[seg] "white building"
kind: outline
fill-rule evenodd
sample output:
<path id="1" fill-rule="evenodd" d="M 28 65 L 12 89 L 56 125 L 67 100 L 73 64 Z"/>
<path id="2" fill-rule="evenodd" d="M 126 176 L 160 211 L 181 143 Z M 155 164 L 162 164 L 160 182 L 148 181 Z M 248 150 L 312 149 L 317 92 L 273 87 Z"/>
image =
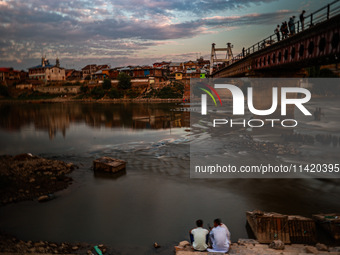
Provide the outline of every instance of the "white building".
<path id="1" fill-rule="evenodd" d="M 34 79 L 46 81 L 63 81 L 66 79 L 65 70 L 64 68 L 60 67 L 59 59 L 56 59 L 56 63 L 55 65 L 51 65 L 47 59 L 43 57 L 40 65 L 33 67 L 29 68 L 29 77 L 30 79 Z"/>

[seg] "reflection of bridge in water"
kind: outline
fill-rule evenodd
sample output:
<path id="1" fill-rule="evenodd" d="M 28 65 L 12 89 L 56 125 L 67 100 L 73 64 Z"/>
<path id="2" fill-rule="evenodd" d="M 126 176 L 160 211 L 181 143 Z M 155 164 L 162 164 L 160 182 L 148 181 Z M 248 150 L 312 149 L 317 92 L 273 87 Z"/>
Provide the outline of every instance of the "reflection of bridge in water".
<path id="1" fill-rule="evenodd" d="M 339 62 L 340 52 L 339 34 L 340 32 L 340 1 L 337 0 L 305 17 L 304 31 L 299 22 L 294 23 L 298 33 L 278 42 L 276 35 L 272 35 L 246 49 L 243 54 L 238 55 L 231 60 L 228 66 L 216 71 L 211 75 L 215 78 L 238 77 L 303 77 L 305 74 L 302 69 L 307 67 L 337 63 Z"/>

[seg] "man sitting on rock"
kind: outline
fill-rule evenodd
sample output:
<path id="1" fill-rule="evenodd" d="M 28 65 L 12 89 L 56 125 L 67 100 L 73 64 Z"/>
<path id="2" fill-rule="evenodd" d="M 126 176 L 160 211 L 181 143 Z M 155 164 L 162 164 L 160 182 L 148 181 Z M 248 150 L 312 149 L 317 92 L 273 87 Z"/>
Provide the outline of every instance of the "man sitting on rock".
<path id="1" fill-rule="evenodd" d="M 211 245 L 212 245 L 212 249 L 208 248 L 207 250 L 210 252 L 216 252 L 225 253 L 229 251 L 230 243 L 230 233 L 226 225 L 222 223 L 220 219 L 215 219 L 214 222 L 214 228 L 211 229 L 209 236 Z"/>
<path id="2" fill-rule="evenodd" d="M 189 231 L 191 242 L 194 249 L 198 251 L 204 251 L 206 250 L 208 246 L 207 244 L 209 231 L 208 230 L 203 228 L 203 221 L 199 219 L 196 222 L 197 227 Z"/>

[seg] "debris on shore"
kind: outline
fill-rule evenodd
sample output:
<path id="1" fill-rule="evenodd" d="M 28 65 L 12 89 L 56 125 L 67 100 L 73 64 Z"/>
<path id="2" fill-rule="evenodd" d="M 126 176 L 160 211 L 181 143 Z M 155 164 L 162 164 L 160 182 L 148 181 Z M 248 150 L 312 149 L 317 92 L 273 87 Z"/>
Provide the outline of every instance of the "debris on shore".
<path id="1" fill-rule="evenodd" d="M 293 146 L 287 143 L 281 143 L 283 144 L 270 142 L 257 141 L 252 138 L 254 137 L 248 136 L 243 136 L 244 139 L 242 141 L 239 145 L 240 149 L 242 149 L 246 148 L 252 151 L 266 154 L 285 155 L 298 155 L 300 154 L 298 150 Z"/>
<path id="2" fill-rule="evenodd" d="M 111 173 L 115 173 L 120 171 L 124 171 L 126 168 L 126 162 L 122 160 L 108 157 L 102 157 L 93 161 L 93 167 L 94 171 L 102 171 Z"/>
<path id="3" fill-rule="evenodd" d="M 265 212 L 258 210 L 248 211 L 247 210 L 246 215 L 247 221 L 259 243 L 270 243 L 274 240 L 280 239 L 284 244 L 296 243 L 303 244 L 315 244 L 317 240 L 317 236 L 316 225 L 313 219 L 297 215 L 286 215 L 278 213 L 272 212 Z"/>
<path id="4" fill-rule="evenodd" d="M 87 243 L 74 243 L 62 242 L 62 243 L 42 241 L 26 241 L 20 240 L 15 237 L 8 235 L 4 234 L 0 234 L 0 251 L 6 253 L 27 254 L 31 253 L 36 254 L 97 254 L 95 247 L 100 250 L 104 254 L 108 254 L 109 249 L 106 245 L 100 244 L 95 246 Z"/>
<path id="5" fill-rule="evenodd" d="M 239 239 L 237 243 L 232 243 L 229 250 L 228 254 L 243 255 L 257 255 L 261 254 L 280 255 L 300 255 L 307 254 L 330 255 L 340 255 L 340 247 L 327 247 L 326 245 L 318 243 L 317 245 L 298 244 L 282 245 L 284 244 L 277 239 L 276 244 L 261 244 L 257 241 L 252 239 Z M 203 252 L 194 251 L 192 247 L 188 241 L 183 241 L 178 244 L 175 248 L 175 255 L 193 255 L 195 254 L 206 255 L 213 254 L 205 251 Z"/>
<path id="6" fill-rule="evenodd" d="M 72 178 L 66 176 L 76 167 L 71 163 L 67 163 L 60 161 L 47 159 L 27 153 L 28 154 L 20 154 L 16 156 L 4 155 L 0 156 L 0 204 L 6 205 L 10 203 L 39 198 L 39 201 L 46 201 L 50 200 L 54 197 L 53 193 L 66 188 L 72 183 Z"/>

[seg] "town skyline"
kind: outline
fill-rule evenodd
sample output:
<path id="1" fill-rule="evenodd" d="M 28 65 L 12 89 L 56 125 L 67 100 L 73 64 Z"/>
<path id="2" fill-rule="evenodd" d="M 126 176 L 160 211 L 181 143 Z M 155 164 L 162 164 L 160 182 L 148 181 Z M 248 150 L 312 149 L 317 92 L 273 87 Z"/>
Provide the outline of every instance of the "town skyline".
<path id="1" fill-rule="evenodd" d="M 98 0 L 94 1 L 28 1 L 24 3 L 14 0 L 0 0 L 0 33 L 5 36 L 0 37 L 0 66 L 6 66 L 26 70 L 31 67 L 39 64 L 41 57 L 45 56 L 53 62 L 55 58 L 59 58 L 63 67 L 67 69 L 80 69 L 89 64 L 106 64 L 113 67 L 132 65 L 150 65 L 155 62 L 166 61 L 179 62 L 194 60 L 201 56 L 209 60 L 211 43 L 215 43 L 219 47 L 224 47 L 227 42 L 231 42 L 234 46 L 234 54 L 240 53 L 242 47 L 247 47 L 268 35 L 273 33 L 275 26 L 293 15 L 298 16 L 299 12 L 304 9 L 309 13 L 315 10 L 323 4 L 316 1 L 249 0 L 239 1 L 231 1 L 217 0 L 212 2 L 196 1 L 143 1 L 131 0 L 123 2 Z"/>

